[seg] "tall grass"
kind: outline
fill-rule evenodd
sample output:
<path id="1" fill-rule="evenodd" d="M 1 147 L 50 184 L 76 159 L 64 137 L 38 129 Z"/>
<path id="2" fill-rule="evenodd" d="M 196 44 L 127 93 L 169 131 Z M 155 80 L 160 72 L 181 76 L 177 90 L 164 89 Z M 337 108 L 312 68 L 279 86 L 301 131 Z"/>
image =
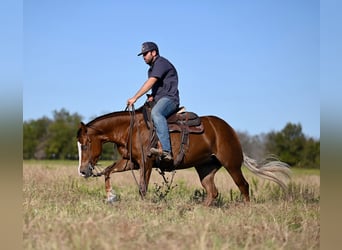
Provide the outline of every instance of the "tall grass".
<path id="1" fill-rule="evenodd" d="M 251 187 L 251 202 L 247 204 L 242 201 L 238 190 L 226 171 L 219 171 L 215 180 L 220 194 L 214 206 L 208 208 L 200 205 L 205 195 L 200 185 L 196 172 L 190 169 L 177 171 L 173 183 L 166 185 L 158 174 L 153 171 L 147 197 L 142 201 L 130 172 L 113 174 L 112 179 L 113 187 L 120 200 L 111 205 L 104 202 L 105 196 L 103 178 L 81 179 L 77 174 L 77 162 L 73 166 L 68 163 L 36 162 L 24 162 L 23 171 L 23 249 L 319 249 L 320 226 L 319 221 L 319 202 L 320 198 L 319 185 L 319 172 L 302 175 L 301 172 L 295 173 L 286 195 L 278 187 L 255 177 L 247 172 L 245 175 Z"/>

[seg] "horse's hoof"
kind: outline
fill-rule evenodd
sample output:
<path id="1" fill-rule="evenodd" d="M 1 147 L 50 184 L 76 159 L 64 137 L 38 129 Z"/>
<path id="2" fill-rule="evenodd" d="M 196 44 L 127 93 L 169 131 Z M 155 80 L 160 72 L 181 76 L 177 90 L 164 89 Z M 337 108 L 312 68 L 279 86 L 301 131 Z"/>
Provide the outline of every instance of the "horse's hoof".
<path id="1" fill-rule="evenodd" d="M 113 194 L 109 197 L 108 197 L 106 202 L 109 204 L 112 204 L 118 201 L 119 201 L 119 197 L 114 194 Z"/>

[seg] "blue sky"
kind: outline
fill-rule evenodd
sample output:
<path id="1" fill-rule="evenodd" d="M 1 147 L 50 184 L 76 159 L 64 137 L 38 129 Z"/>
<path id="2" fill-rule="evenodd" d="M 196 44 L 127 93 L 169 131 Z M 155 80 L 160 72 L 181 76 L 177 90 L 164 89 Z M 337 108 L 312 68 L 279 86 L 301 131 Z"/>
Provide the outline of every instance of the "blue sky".
<path id="1" fill-rule="evenodd" d="M 23 3 L 23 120 L 39 119 L 45 116 L 52 118 L 54 110 L 65 109 L 71 113 L 79 113 L 86 123 L 95 117 L 109 112 L 124 110 L 127 101 L 140 87 L 146 79 L 148 66 L 137 54 L 143 41 L 155 41 L 159 46 L 161 55 L 169 59 L 178 69 L 181 104 L 200 115 L 216 115 L 227 121 L 234 129 L 254 135 L 283 129 L 288 122 L 301 124 L 305 135 L 320 138 L 320 5 L 318 0 L 258 1 L 154 1 L 84 1 L 79 0 L 65 1 L 28 0 Z M 142 96 L 135 106 L 141 106 L 145 100 Z"/>

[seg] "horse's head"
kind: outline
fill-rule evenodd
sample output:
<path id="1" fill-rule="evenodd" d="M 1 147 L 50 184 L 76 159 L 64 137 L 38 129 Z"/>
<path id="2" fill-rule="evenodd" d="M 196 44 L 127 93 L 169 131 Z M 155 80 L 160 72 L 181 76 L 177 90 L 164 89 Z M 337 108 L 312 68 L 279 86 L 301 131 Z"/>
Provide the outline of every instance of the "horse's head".
<path id="1" fill-rule="evenodd" d="M 81 121 L 77 135 L 77 142 L 79 158 L 79 162 L 78 171 L 80 176 L 87 178 L 94 175 L 93 171 L 100 155 L 102 149 L 102 145 L 101 141 L 97 138 L 95 134 L 89 135 L 88 132 L 88 127 Z"/>

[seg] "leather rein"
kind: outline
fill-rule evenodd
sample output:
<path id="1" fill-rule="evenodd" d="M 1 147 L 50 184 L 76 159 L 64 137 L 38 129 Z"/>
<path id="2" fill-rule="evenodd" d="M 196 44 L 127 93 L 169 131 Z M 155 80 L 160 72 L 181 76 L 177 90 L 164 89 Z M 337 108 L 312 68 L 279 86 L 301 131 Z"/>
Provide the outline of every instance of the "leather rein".
<path id="1" fill-rule="evenodd" d="M 127 146 L 128 144 L 129 159 L 131 166 L 135 165 L 134 164 L 132 155 L 133 133 L 134 128 L 136 119 L 135 114 L 135 109 L 133 103 L 130 110 L 128 104 L 125 110 L 126 111 L 128 111 L 130 115 L 130 121 L 129 132 L 128 141 Z M 140 149 L 141 150 L 142 162 L 141 171 L 145 172 L 145 156 L 142 142 L 141 137 L 139 126 L 137 126 L 137 130 L 138 134 Z M 142 190 L 134 173 L 133 168 L 134 167 L 131 167 L 131 172 L 138 187 L 139 193 L 142 199 L 144 199 L 144 195 Z M 145 188 L 146 186 L 145 179 L 143 179 L 144 183 Z"/>
<path id="2" fill-rule="evenodd" d="M 135 124 L 135 112 L 134 105 L 132 105 L 130 110 L 128 105 L 124 111 L 128 111 L 130 115 L 130 119 L 129 132 L 127 140 L 127 149 L 129 153 L 129 161 L 128 159 L 126 164 L 128 164 L 128 161 L 130 162 L 132 167 L 130 169 L 136 184 L 138 187 L 141 198 L 144 199 L 143 193 L 141 188 L 135 175 L 133 169 L 134 164 L 132 155 L 133 133 L 134 128 Z M 87 151 L 89 152 L 92 171 L 96 171 L 96 173 L 93 173 L 91 177 L 99 177 L 106 174 L 107 173 L 107 169 L 111 167 L 111 166 L 108 167 L 101 171 L 97 171 L 96 167 L 99 168 L 93 162 L 93 160 L 90 148 L 91 144 L 91 140 L 87 134 L 87 140 L 89 144 L 89 145 L 82 147 L 87 147 Z M 145 169 L 145 156 L 143 148 L 139 126 L 137 126 L 138 135 L 142 158 L 143 158 L 142 165 L 142 171 L 146 170 Z M 146 183 L 143 184 L 146 186 Z"/>

